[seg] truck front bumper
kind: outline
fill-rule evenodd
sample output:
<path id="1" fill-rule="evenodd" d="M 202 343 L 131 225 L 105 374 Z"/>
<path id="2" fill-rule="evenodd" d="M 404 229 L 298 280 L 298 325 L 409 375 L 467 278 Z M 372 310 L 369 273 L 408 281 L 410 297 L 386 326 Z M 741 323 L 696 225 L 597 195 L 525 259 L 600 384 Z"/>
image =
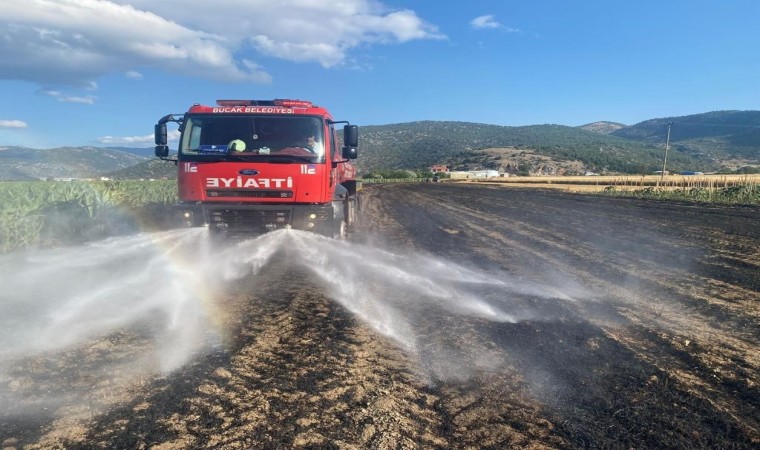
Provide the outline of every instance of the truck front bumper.
<path id="1" fill-rule="evenodd" d="M 325 204 L 256 204 L 228 203 L 189 203 L 176 205 L 184 226 L 207 226 L 211 232 L 229 234 L 259 234 L 269 231 L 290 227 L 295 229 L 311 231 L 331 236 L 344 219 L 344 210 L 341 201 Z"/>

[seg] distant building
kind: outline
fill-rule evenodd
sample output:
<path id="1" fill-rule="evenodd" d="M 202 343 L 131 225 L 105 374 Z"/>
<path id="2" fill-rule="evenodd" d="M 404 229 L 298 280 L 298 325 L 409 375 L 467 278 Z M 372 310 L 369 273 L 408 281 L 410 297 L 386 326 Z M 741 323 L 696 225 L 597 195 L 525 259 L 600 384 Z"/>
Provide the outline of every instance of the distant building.
<path id="1" fill-rule="evenodd" d="M 475 171 L 472 171 L 468 172 L 473 176 L 470 177 L 475 178 L 490 178 L 499 177 L 499 172 L 495 170 L 479 170 Z"/>
<path id="2" fill-rule="evenodd" d="M 449 172 L 450 179 L 471 179 L 494 178 L 500 176 L 499 172 L 495 170 L 478 170 L 474 171 L 459 171 Z"/>
<path id="3" fill-rule="evenodd" d="M 471 177 L 469 172 L 459 171 L 454 171 L 449 173 L 451 179 L 467 179 Z"/>
<path id="4" fill-rule="evenodd" d="M 431 167 L 430 166 L 430 171 L 434 173 L 436 173 L 449 172 L 449 168 L 447 166 L 443 165 L 435 165 Z"/>

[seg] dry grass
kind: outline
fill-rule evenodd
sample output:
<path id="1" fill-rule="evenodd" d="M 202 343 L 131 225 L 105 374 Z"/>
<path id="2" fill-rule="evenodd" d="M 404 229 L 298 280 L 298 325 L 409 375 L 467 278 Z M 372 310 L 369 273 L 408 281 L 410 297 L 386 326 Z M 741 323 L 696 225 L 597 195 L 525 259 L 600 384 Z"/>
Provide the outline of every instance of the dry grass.
<path id="1" fill-rule="evenodd" d="M 603 191 L 612 185 L 616 190 L 633 191 L 653 187 L 665 190 L 702 189 L 714 190 L 740 186 L 749 186 L 754 188 L 760 185 L 760 175 L 669 175 L 662 178 L 658 175 L 648 175 L 644 176 L 550 176 L 516 177 L 461 180 L 466 182 L 497 184 L 506 186 L 557 189 L 576 192 L 592 192 Z"/>

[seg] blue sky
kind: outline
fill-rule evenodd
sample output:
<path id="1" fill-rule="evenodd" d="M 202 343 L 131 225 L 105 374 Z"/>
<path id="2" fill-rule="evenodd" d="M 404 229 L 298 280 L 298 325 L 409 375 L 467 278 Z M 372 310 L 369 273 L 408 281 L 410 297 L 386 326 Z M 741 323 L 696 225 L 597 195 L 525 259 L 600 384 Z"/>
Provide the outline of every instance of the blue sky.
<path id="1" fill-rule="evenodd" d="M 311 100 L 330 109 L 336 118 L 360 125 L 378 125 L 423 120 L 456 120 L 515 126 L 550 123 L 574 126 L 603 119 L 630 124 L 657 117 L 678 116 L 717 110 L 760 110 L 760 0 L 568 1 L 564 0 L 444 2 L 440 1 L 306 0 L 202 0 L 164 1 L 134 0 L 1 0 L 0 15 L 0 144 L 43 148 L 86 145 L 150 147 L 154 122 L 167 113 L 183 113 L 192 103 L 213 104 L 217 98 L 295 98 Z"/>

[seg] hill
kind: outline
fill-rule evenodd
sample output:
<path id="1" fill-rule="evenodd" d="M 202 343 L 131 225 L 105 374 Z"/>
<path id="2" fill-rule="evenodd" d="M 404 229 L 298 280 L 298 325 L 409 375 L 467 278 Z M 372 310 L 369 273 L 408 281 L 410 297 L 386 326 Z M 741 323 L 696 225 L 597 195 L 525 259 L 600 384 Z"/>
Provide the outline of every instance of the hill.
<path id="1" fill-rule="evenodd" d="M 154 147 L 104 147 L 107 149 L 124 152 L 139 156 L 145 158 L 154 158 L 155 154 Z"/>
<path id="2" fill-rule="evenodd" d="M 164 179 L 175 178 L 177 175 L 177 167 L 175 163 L 158 159 L 159 158 L 153 158 L 133 166 L 106 174 L 105 176 L 114 179 Z"/>
<path id="3" fill-rule="evenodd" d="M 589 131 L 595 132 L 603 134 L 610 134 L 622 128 L 626 127 L 626 125 L 619 123 L 615 122 L 603 121 L 595 122 L 579 126 L 579 128 Z"/>
<path id="4" fill-rule="evenodd" d="M 105 173 L 135 165 L 147 159 L 130 153 L 110 149 L 95 147 L 64 147 L 48 149 L 36 149 L 13 146 L 0 147 L 0 180 L 24 180 L 58 178 L 91 178 L 98 177 Z"/>
<path id="5" fill-rule="evenodd" d="M 672 123 L 670 141 L 673 149 L 696 158 L 711 166 L 735 168 L 748 164 L 760 164 L 760 111 L 715 111 L 706 113 L 693 115 L 652 119 L 615 131 L 613 135 L 636 140 L 663 145 L 667 138 L 668 123 Z"/>
<path id="6" fill-rule="evenodd" d="M 365 126 L 361 128 L 361 153 L 357 164 L 361 173 L 365 173 L 382 168 L 389 169 L 422 169 L 437 164 L 446 164 L 453 168 L 470 169 L 477 167 L 499 169 L 504 167 L 504 159 L 488 149 L 518 150 L 511 166 L 529 164 L 535 155 L 549 158 L 557 164 L 571 166 L 575 172 L 581 171 L 638 173 L 657 170 L 661 163 L 662 149 L 652 144 L 561 125 L 538 125 L 514 127 L 462 122 L 445 122 L 423 121 L 379 126 Z M 673 169 L 707 170 L 706 166 L 690 156 L 675 151 L 669 158 Z"/>

